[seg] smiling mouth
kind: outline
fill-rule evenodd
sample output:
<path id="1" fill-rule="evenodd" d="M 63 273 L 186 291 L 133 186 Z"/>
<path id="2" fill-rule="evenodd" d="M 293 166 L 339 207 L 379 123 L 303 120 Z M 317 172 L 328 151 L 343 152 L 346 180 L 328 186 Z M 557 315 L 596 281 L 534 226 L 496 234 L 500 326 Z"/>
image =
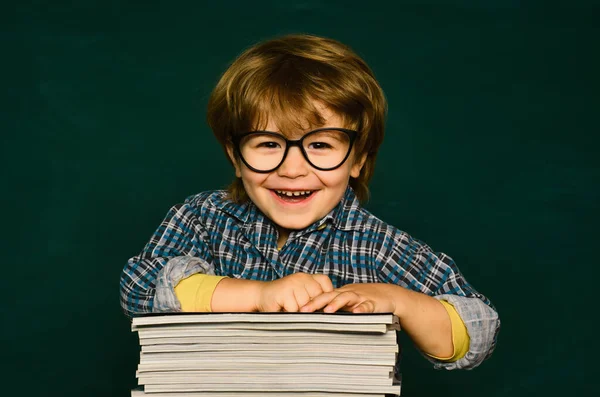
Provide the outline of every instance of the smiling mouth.
<path id="1" fill-rule="evenodd" d="M 305 200 L 311 196 L 315 191 L 306 190 L 304 191 L 294 191 L 276 190 L 272 190 L 278 197 L 284 201 L 294 203 L 300 202 Z"/>

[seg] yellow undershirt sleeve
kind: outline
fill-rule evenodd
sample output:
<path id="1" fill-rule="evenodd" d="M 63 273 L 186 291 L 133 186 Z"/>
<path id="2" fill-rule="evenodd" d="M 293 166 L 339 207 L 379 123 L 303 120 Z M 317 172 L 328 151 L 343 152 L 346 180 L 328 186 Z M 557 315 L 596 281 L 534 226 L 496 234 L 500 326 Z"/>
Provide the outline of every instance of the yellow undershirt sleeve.
<path id="1" fill-rule="evenodd" d="M 444 307 L 448 313 L 451 321 L 452 329 L 452 337 L 454 349 L 454 352 L 452 356 L 448 358 L 441 358 L 431 355 L 430 356 L 441 361 L 452 362 L 456 361 L 463 357 L 467 352 L 469 350 L 470 340 L 466 327 L 453 305 L 441 299 L 440 302 Z"/>
<path id="2" fill-rule="evenodd" d="M 211 300 L 218 283 L 225 277 L 196 273 L 180 281 L 174 289 L 175 290 L 175 294 L 179 301 L 183 312 L 211 312 Z"/>

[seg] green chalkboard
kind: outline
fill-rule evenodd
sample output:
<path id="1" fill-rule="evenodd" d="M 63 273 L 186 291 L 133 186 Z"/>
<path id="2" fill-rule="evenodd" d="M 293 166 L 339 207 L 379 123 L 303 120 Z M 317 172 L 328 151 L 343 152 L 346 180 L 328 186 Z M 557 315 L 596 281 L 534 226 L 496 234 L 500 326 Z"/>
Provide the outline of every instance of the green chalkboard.
<path id="1" fill-rule="evenodd" d="M 598 276 L 596 245 L 600 195 L 599 127 L 600 9 L 597 2 L 461 1 L 228 1 L 83 1 L 24 1 L 2 6 L 0 36 L 2 202 L 4 210 L 2 240 L 3 283 L 2 330 L 5 396 L 127 396 L 135 383 L 138 343 L 119 307 L 119 275 L 127 259 L 139 252 L 170 207 L 192 193 L 226 187 L 234 174 L 204 120 L 207 99 L 220 74 L 239 52 L 255 42 L 281 34 L 303 32 L 331 37 L 350 45 L 370 64 L 390 100 L 386 137 L 380 153 L 367 208 L 386 221 L 454 257 L 467 279 L 498 306 L 503 326 L 495 356 L 474 371 L 435 372 L 404 337 L 404 396 L 589 396 L 595 328 L 589 326 Z"/>

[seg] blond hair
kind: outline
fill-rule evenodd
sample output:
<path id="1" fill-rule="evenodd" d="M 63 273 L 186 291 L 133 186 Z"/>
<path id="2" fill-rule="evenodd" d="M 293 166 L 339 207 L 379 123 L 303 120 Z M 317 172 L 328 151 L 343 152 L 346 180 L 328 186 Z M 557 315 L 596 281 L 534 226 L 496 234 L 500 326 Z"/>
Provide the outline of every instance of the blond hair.
<path id="1" fill-rule="evenodd" d="M 373 174 L 376 156 L 384 134 L 384 125 L 387 106 L 383 92 L 368 65 L 348 47 L 336 40 L 308 35 L 289 35 L 260 43 L 244 51 L 226 70 L 215 87 L 208 102 L 207 121 L 214 134 L 227 153 L 227 148 L 233 145 L 232 140 L 234 135 L 253 130 L 264 129 L 269 120 L 273 121 L 281 131 L 301 130 L 322 125 L 324 121 L 314 102 L 320 103 L 339 115 L 347 128 L 357 130 L 359 134 L 354 147 L 354 159 L 360 159 L 366 154 L 366 160 L 358 178 L 351 178 L 349 182 L 361 202 L 369 197 L 368 184 Z M 229 186 L 230 198 L 238 203 L 249 199 L 239 178 Z"/>

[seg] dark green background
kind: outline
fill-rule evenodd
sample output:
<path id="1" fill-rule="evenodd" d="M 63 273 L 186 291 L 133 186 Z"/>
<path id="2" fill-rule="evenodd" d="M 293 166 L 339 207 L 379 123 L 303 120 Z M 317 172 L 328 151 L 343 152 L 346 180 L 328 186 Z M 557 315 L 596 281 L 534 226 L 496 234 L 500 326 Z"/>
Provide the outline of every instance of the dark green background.
<path id="1" fill-rule="evenodd" d="M 435 371 L 405 340 L 404 396 L 535 396 L 590 395 L 597 360 L 595 328 L 590 323 L 597 315 L 597 231 L 600 172 L 598 150 L 600 8 L 593 2 L 462 1 L 362 2 L 333 1 L 173 2 L 105 1 L 21 1 L 0 9 L 1 146 L 3 223 L 2 232 L 2 328 L 3 394 L 9 396 L 126 396 L 135 383 L 138 343 L 119 307 L 119 275 L 127 259 L 140 251 L 171 205 L 198 191 L 225 187 L 233 173 L 204 121 L 206 98 L 226 66 L 240 51 L 257 41 L 284 33 L 305 32 L 332 37 L 350 45 L 372 66 L 389 99 L 388 125 L 367 207 L 378 216 L 454 257 L 469 281 L 496 304 L 504 324 L 494 356 L 474 371 Z"/>

